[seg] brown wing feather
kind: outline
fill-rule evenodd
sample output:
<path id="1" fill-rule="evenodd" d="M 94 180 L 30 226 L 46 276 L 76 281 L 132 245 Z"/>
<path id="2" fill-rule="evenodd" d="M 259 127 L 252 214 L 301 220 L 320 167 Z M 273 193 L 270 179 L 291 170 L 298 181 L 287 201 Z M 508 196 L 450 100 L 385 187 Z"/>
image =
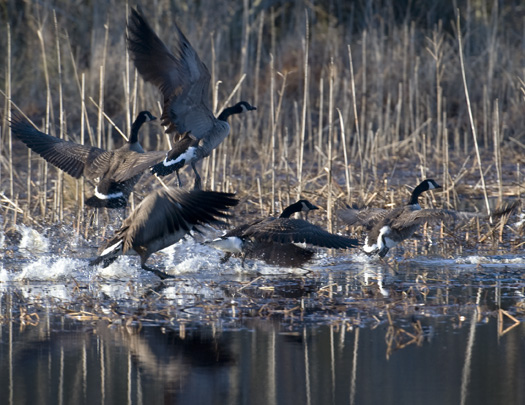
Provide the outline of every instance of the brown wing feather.
<path id="1" fill-rule="evenodd" d="M 389 211 L 384 209 L 378 208 L 366 208 L 361 210 L 353 208 L 349 208 L 338 211 L 338 215 L 346 224 L 350 226 L 355 225 L 360 225 L 364 227 L 368 230 L 372 229 L 376 224 L 385 218 Z"/>
<path id="2" fill-rule="evenodd" d="M 440 209 L 421 209 L 423 210 L 406 211 L 392 221 L 391 226 L 394 229 L 399 229 L 422 224 L 426 222 L 445 220 L 468 219 L 480 216 L 480 213 L 472 213 Z"/>
<path id="3" fill-rule="evenodd" d="M 317 226 L 307 221 L 299 219 L 278 218 L 264 221 L 260 223 L 250 227 L 244 231 L 244 237 L 248 237 L 262 242 L 295 243 L 306 243 L 318 246 L 330 248 L 344 248 L 353 247 L 358 245 L 358 241 L 338 235 L 332 234 Z"/>
<path id="4" fill-rule="evenodd" d="M 79 178 L 83 175 L 91 179 L 98 176 L 93 176 L 85 172 L 87 164 L 98 159 L 102 161 L 109 157 L 108 153 L 102 149 L 85 145 L 81 145 L 46 134 L 36 129 L 28 122 L 23 119 L 20 115 L 13 113 L 12 119 L 10 124 L 13 134 L 35 152 L 47 161 L 75 178 Z"/>
<path id="5" fill-rule="evenodd" d="M 157 86 L 163 94 L 164 102 L 161 124 L 166 127 L 166 132 L 175 134 L 177 140 L 186 132 L 191 132 L 196 138 L 201 139 L 205 133 L 213 128 L 215 118 L 208 105 L 210 73 L 174 20 L 173 25 L 176 36 L 173 46 L 173 52 L 170 51 L 149 25 L 141 11 L 132 9 L 128 22 L 128 49 L 137 69 L 143 78 Z"/>

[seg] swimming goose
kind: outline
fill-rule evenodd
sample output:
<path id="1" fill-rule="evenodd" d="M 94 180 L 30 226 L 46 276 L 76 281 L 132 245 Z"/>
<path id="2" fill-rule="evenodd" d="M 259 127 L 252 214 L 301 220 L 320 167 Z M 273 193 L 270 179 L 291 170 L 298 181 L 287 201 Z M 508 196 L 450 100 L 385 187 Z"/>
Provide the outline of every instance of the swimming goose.
<path id="1" fill-rule="evenodd" d="M 222 220 L 230 216 L 225 212 L 229 207 L 237 205 L 238 200 L 234 198 L 234 194 L 199 190 L 188 191 L 177 189 L 167 189 L 161 188 L 149 194 L 123 222 L 121 228 L 117 231 L 112 239 L 99 249 L 99 256 L 90 262 L 90 266 L 101 263 L 106 267 L 127 251 L 133 251 L 140 256 L 142 269 L 156 273 L 162 280 L 170 276 L 164 272 L 146 265 L 147 259 L 154 253 L 179 241 L 193 230 L 199 232 L 198 226 L 213 223 L 223 223 Z"/>
<path id="2" fill-rule="evenodd" d="M 350 208 L 339 211 L 338 214 L 343 221 L 348 225 L 362 225 L 368 232 L 363 249 L 365 253 L 371 255 L 376 254 L 383 258 L 390 249 L 402 241 L 411 237 L 420 225 L 426 222 L 461 217 L 465 218 L 480 215 L 477 213 L 471 213 L 459 212 L 442 209 L 421 209 L 418 199 L 422 193 L 429 190 L 442 188 L 432 179 L 425 179 L 413 191 L 409 201 L 406 205 L 390 210 L 375 208 L 368 208 L 361 210 Z"/>
<path id="3" fill-rule="evenodd" d="M 198 161 L 208 156 L 226 137 L 231 129 L 226 119 L 231 115 L 257 109 L 244 100 L 223 110 L 216 119 L 208 105 L 210 73 L 174 20 L 173 27 L 176 37 L 173 54 L 156 34 L 146 20 L 141 10 L 131 9 L 127 27 L 127 39 L 128 49 L 138 71 L 145 81 L 151 82 L 160 89 L 163 96 L 163 110 L 160 123 L 165 127 L 166 133 L 174 133 L 176 143 L 185 136 L 190 136 L 198 142 L 181 153 L 168 153 L 165 160 L 151 169 L 154 174 L 164 175 L 177 171 L 186 164 L 190 164 L 195 174 L 195 188 L 201 188 L 201 179 L 195 166 Z"/>
<path id="4" fill-rule="evenodd" d="M 314 251 L 294 245 L 298 243 L 304 243 L 321 247 L 341 249 L 355 247 L 359 244 L 357 240 L 330 233 L 306 220 L 289 218 L 295 212 L 303 212 L 307 215 L 309 211 L 319 209 L 307 200 L 301 200 L 287 207 L 278 218 L 264 218 L 235 228 L 221 237 L 205 243 L 226 253 L 221 262 L 225 262 L 233 255 L 240 255 L 243 265 L 246 258 L 254 258 L 263 260 L 270 264 L 299 267 L 312 258 Z"/>
<path id="5" fill-rule="evenodd" d="M 141 111 L 133 123 L 129 139 L 123 146 L 115 150 L 108 151 L 97 147 L 79 144 L 52 136 L 39 131 L 14 111 L 10 124 L 13 133 L 32 150 L 37 153 L 47 161 L 77 179 L 83 176 L 90 180 L 95 180 L 96 184 L 94 195 L 86 200 L 87 205 L 95 207 L 120 208 L 125 207 L 130 194 L 145 169 L 163 160 L 165 152 L 149 152 L 145 153 L 138 139 L 138 131 L 144 123 L 157 119 L 148 111 Z M 138 172 L 134 167 L 145 163 L 147 165 Z"/>

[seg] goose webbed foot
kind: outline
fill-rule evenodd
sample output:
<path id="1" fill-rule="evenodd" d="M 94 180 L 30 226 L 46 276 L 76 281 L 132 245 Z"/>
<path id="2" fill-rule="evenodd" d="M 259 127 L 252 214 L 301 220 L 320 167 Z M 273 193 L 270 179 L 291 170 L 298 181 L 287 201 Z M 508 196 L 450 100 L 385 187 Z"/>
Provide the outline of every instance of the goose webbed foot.
<path id="1" fill-rule="evenodd" d="M 162 280 L 164 280 L 170 278 L 175 278 L 174 276 L 169 274 L 165 272 L 151 267 L 146 265 L 147 264 L 142 264 L 141 266 L 143 270 L 149 271 L 153 273 L 157 276 Z"/>

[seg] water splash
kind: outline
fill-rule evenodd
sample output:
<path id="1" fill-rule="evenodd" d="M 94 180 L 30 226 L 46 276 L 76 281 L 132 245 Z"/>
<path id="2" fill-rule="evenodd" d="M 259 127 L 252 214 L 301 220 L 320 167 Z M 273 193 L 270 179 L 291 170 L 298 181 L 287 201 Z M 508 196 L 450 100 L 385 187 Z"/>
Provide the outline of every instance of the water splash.
<path id="1" fill-rule="evenodd" d="M 20 251 L 28 257 L 34 254 L 37 254 L 49 252 L 49 246 L 50 244 L 48 239 L 40 233 L 34 229 L 23 225 L 19 225 L 18 230 L 22 236 L 19 246 Z"/>

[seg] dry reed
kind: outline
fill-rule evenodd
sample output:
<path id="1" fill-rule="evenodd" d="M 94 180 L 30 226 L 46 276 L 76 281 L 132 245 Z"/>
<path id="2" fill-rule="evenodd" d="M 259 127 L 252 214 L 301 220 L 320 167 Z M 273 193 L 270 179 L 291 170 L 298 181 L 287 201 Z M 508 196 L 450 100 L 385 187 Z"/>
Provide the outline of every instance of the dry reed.
<path id="1" fill-rule="evenodd" d="M 339 1 L 342 14 L 335 16 L 321 4 L 316 8 L 303 1 L 266 8 L 244 0 L 226 10 L 186 3 L 174 6 L 163 0 L 147 17 L 169 47 L 172 37 L 164 22 L 175 17 L 211 71 L 212 107 L 216 113 L 241 97 L 257 106 L 255 114 L 232 119 L 230 136 L 204 164 L 204 183 L 207 188 L 237 191 L 240 196 L 256 202 L 261 213 L 274 213 L 291 199 L 305 197 L 328 209 L 318 220 L 332 228 L 339 202 L 390 207 L 406 198 L 408 190 L 401 185 L 413 186 L 423 177 L 440 178 L 445 190 L 437 204 L 449 208 L 476 210 L 481 196 L 486 211 L 494 210 L 492 200 L 500 202 L 513 198 L 520 199 L 523 191 L 522 157 L 525 141 L 523 110 L 523 63 L 516 57 L 524 39 L 513 35 L 514 20 L 502 25 L 502 20 L 512 13 L 513 4 L 492 10 L 467 9 L 461 0 L 455 25 L 448 24 L 455 10 L 445 9 L 446 15 L 430 14 L 427 21 L 417 18 L 422 2 L 413 2 L 406 19 L 399 20 L 384 7 L 360 15 L 367 2 L 356 2 L 354 11 Z M 79 181 L 72 192 L 69 179 L 30 152 L 22 153 L 24 146 L 11 138 L 7 122 L 13 102 L 29 114 L 45 133 L 104 147 L 123 142 L 111 132 L 129 133 L 132 119 L 140 109 L 156 110 L 159 98 L 158 90 L 140 80 L 129 59 L 124 40 L 127 9 L 119 13 L 110 12 L 112 2 L 100 2 L 91 15 L 60 0 L 44 3 L 28 2 L 24 11 L 36 15 L 35 22 L 20 25 L 13 14 L 3 18 L 1 29 L 5 39 L 0 48 L 5 56 L 5 103 L 1 142 L 0 187 L 11 202 L 17 201 L 17 209 L 7 202 L 0 205 L 4 228 L 12 225 L 22 208 L 25 221 L 54 222 L 55 218 L 66 223 L 75 212 L 76 228 L 86 233 L 90 225 L 84 207 L 84 181 Z M 164 150 L 167 144 L 160 128 L 142 131 L 143 144 Z M 146 174 L 134 194 L 138 201 L 159 183 Z M 34 64 L 23 64 L 18 55 L 41 54 Z M 473 225 L 468 235 L 490 233 Z M 183 180 L 192 182 L 192 171 L 183 172 Z M 21 69 L 26 65 L 34 66 L 35 74 Z M 73 25 L 67 14 L 81 22 Z M 96 100 L 96 105 L 86 104 L 86 99 Z M 194 28 L 206 23 L 206 30 Z M 466 31 L 458 22 L 465 20 Z M 164 181 L 172 185 L 174 177 Z"/>

